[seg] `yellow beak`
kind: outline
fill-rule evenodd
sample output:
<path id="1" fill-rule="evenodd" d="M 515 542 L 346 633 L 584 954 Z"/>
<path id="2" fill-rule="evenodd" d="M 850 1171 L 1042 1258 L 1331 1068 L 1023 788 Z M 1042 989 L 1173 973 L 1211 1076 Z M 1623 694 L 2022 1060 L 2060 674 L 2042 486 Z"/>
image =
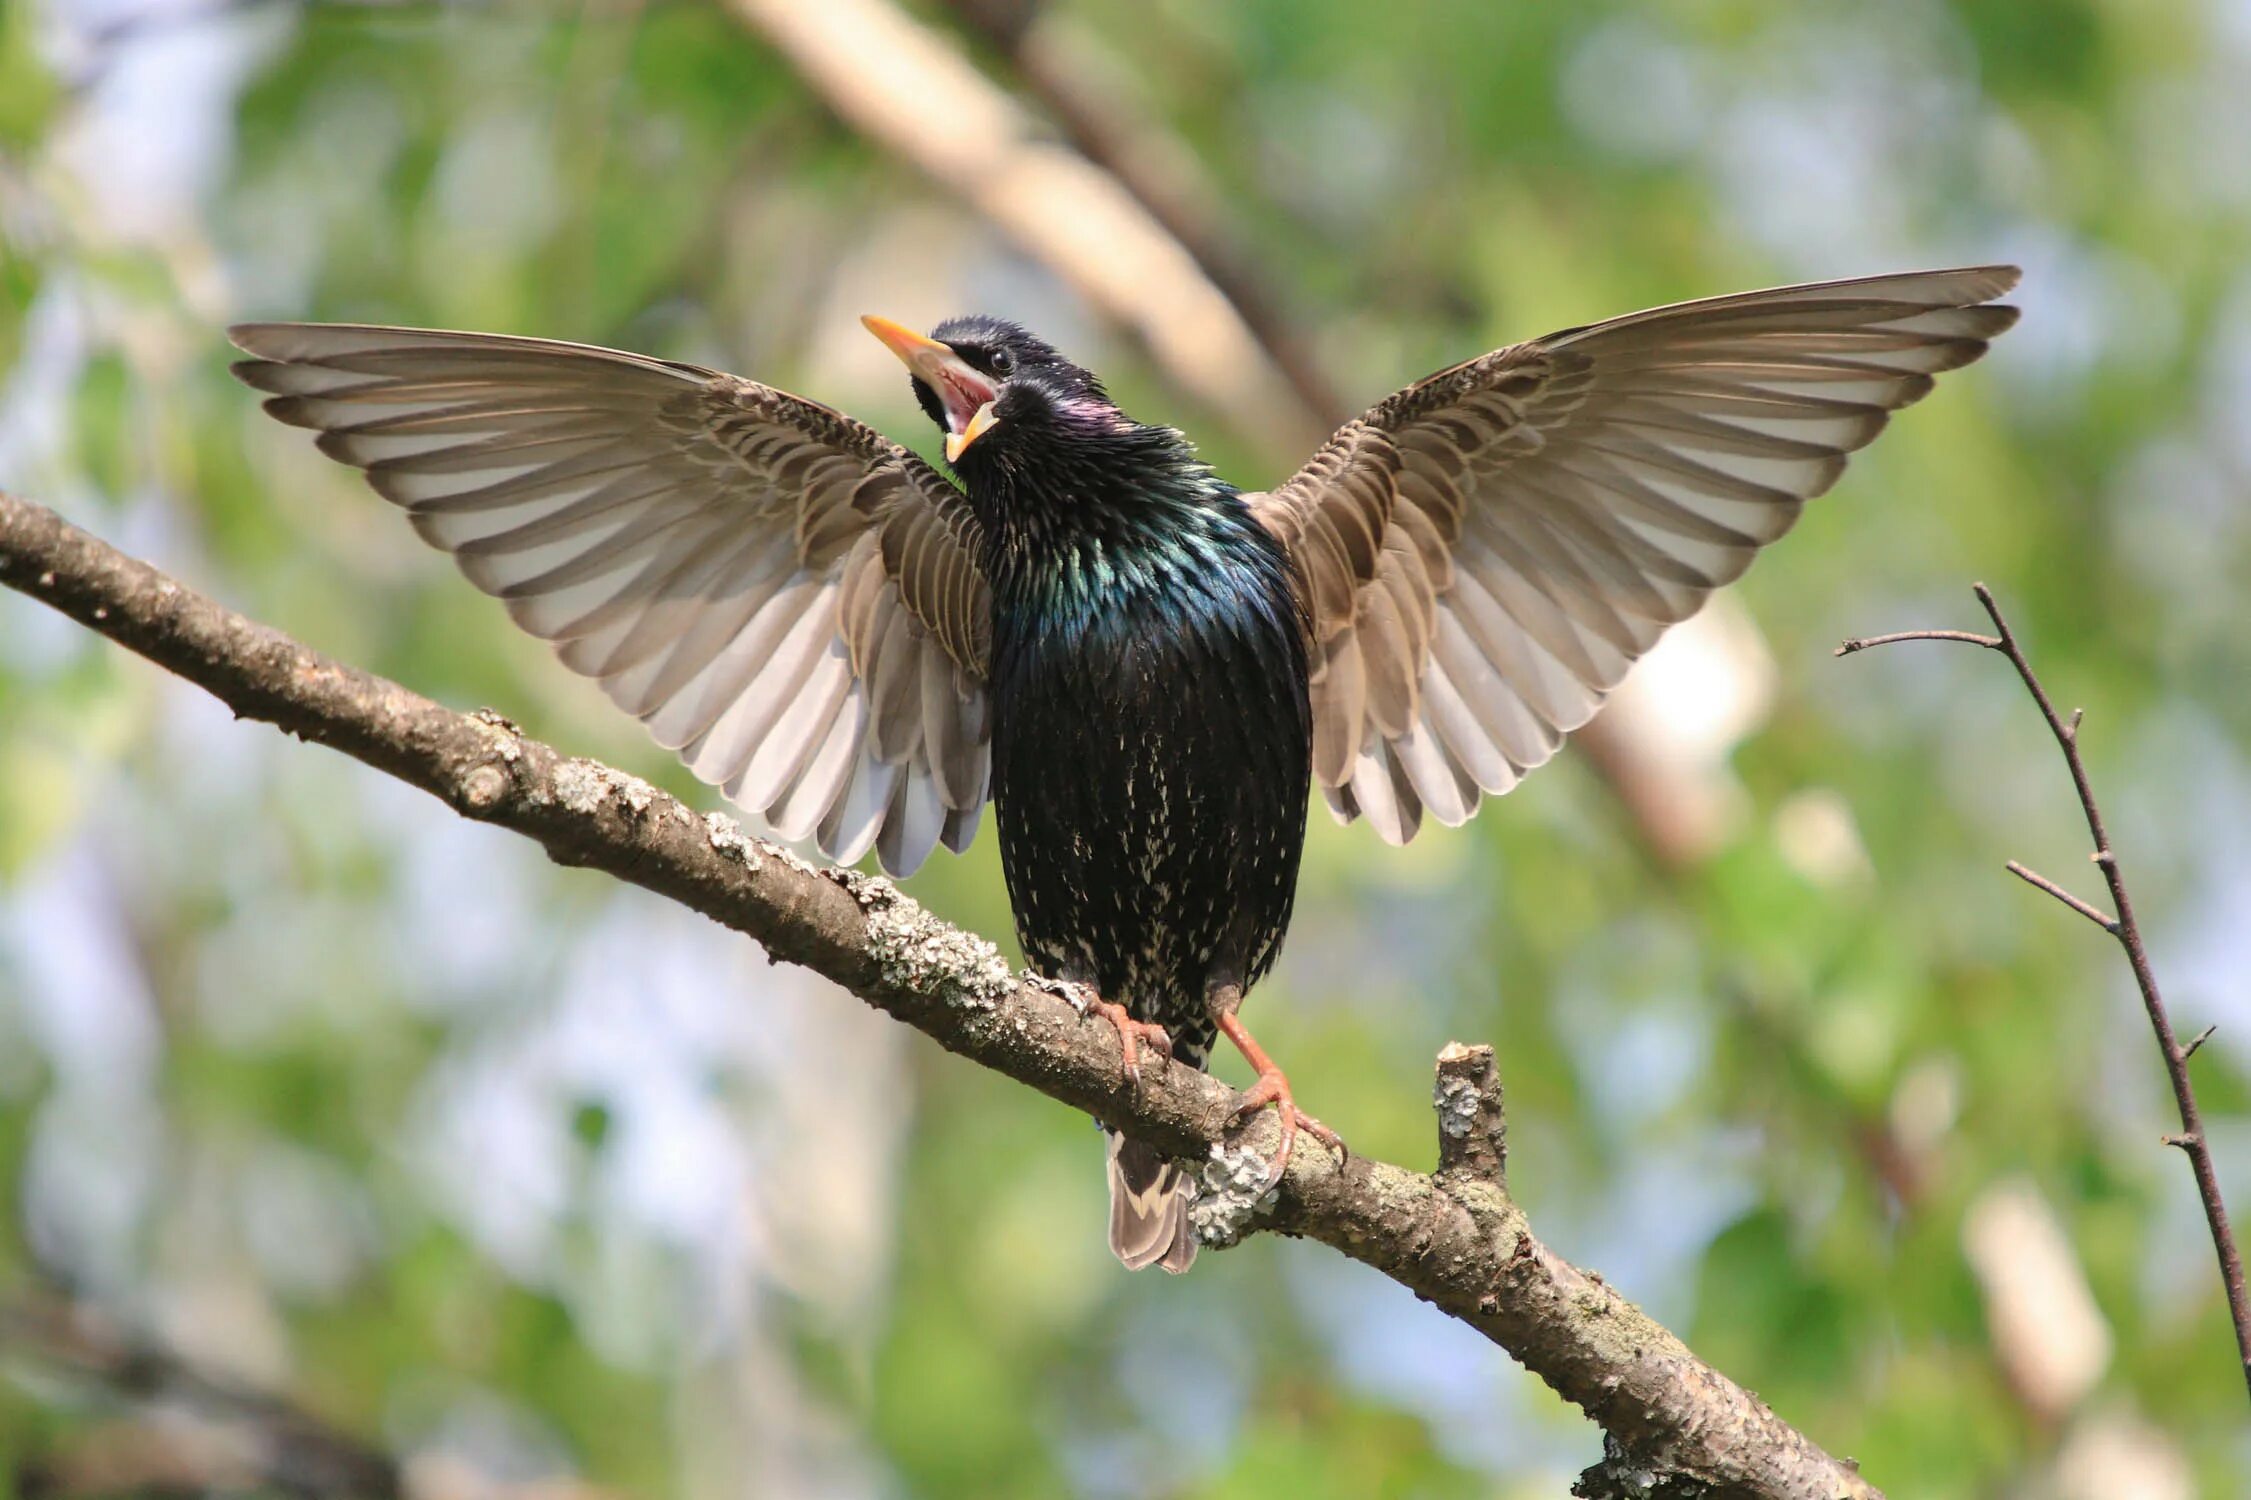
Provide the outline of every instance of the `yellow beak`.
<path id="1" fill-rule="evenodd" d="M 926 379 L 932 379 L 940 362 L 959 359 L 948 346 L 892 320 L 873 315 L 864 315 L 861 320 L 865 328 L 879 339 L 915 373 Z"/>
<path id="2" fill-rule="evenodd" d="M 979 437 L 999 424 L 992 401 L 987 401 L 977 408 L 964 430 L 959 433 L 948 432 L 944 440 L 945 455 L 949 462 L 955 462 Z"/>
<path id="3" fill-rule="evenodd" d="M 889 319 L 867 314 L 861 320 L 864 326 L 893 352 L 917 379 L 929 386 L 940 397 L 946 416 L 945 454 L 952 463 L 981 436 L 999 424 L 992 405 L 999 392 L 992 378 L 972 367 L 949 346 Z"/>

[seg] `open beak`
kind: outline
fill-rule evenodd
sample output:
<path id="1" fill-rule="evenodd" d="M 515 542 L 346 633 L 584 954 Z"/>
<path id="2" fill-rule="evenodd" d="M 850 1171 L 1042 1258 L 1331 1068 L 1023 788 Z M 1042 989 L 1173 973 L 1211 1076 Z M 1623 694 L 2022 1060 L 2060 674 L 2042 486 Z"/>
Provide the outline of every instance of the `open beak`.
<path id="1" fill-rule="evenodd" d="M 954 462 L 983 434 L 998 425 L 999 420 L 995 414 L 993 403 L 988 401 L 978 407 L 963 430 L 959 434 L 949 431 L 944 440 L 945 455 L 949 463 Z"/>
<path id="2" fill-rule="evenodd" d="M 862 317 L 863 325 L 900 359 L 914 376 L 935 391 L 942 402 L 947 424 L 945 447 L 948 462 L 954 461 L 977 439 L 998 424 L 991 405 L 999 393 L 994 381 L 967 363 L 947 345 L 888 319 L 870 315 Z"/>

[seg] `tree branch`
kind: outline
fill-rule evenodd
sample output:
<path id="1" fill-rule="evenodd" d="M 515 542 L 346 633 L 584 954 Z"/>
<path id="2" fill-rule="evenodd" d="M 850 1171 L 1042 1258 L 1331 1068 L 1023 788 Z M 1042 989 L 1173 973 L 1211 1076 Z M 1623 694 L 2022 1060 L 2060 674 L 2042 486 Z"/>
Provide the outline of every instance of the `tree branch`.
<path id="1" fill-rule="evenodd" d="M 773 956 L 811 968 L 953 1051 L 1186 1159 L 1212 1160 L 1203 1212 L 1215 1241 L 1263 1228 L 1318 1240 L 1380 1271 L 1494 1340 L 1607 1431 L 1613 1456 L 1582 1478 L 1584 1495 L 1736 1494 L 1782 1500 L 1877 1496 L 1851 1465 L 1832 1458 L 1591 1273 L 1567 1263 L 1536 1240 L 1501 1180 L 1501 1097 L 1487 1050 L 1448 1049 L 1439 1079 L 1443 1171 L 1436 1177 L 1356 1156 L 1341 1166 L 1321 1150 L 1296 1151 L 1277 1195 L 1256 1205 L 1230 1201 L 1228 1178 L 1241 1156 L 1223 1148 L 1234 1093 L 1211 1076 L 1177 1065 L 1145 1066 L 1139 1089 L 1124 1088 L 1116 1029 L 1085 1017 L 1043 984 L 1012 977 L 994 945 L 933 918 L 884 879 L 816 868 L 717 815 L 701 816 L 644 781 L 527 738 L 493 713 L 459 714 L 393 683 L 327 658 L 182 586 L 32 503 L 0 492 L 0 580 L 207 690 L 244 716 L 341 751 L 438 797 L 462 815 L 530 836 L 557 862 L 596 869 L 669 897 L 759 941 Z M 1263 1157 L 1275 1128 L 1267 1115 L 1253 1144 Z"/>
<path id="2" fill-rule="evenodd" d="M 1997 651 L 2009 659 L 2063 752 L 2095 847 L 2091 858 L 2104 874 L 2117 915 L 2112 917 L 2013 859 L 2005 867 L 2114 936 L 2124 950 L 2167 1068 L 2182 1126 L 2181 1134 L 2162 1137 L 2165 1144 L 2180 1148 L 2189 1159 L 2211 1233 L 2238 1347 L 2239 1368 L 2251 1390 L 2251 1299 L 2247 1299 L 2244 1270 L 2218 1182 L 2188 1066 L 2190 1058 L 2211 1033 L 2210 1027 L 2185 1046 L 2177 1040 L 2078 744 L 2083 710 L 2074 709 L 2068 719 L 2059 715 L 1988 587 L 1978 582 L 1973 591 L 1998 633 L 1993 636 L 1946 630 L 1911 631 L 1843 641 L 1835 653 L 1841 657 L 1880 645 L 1919 640 L 1951 641 Z"/>

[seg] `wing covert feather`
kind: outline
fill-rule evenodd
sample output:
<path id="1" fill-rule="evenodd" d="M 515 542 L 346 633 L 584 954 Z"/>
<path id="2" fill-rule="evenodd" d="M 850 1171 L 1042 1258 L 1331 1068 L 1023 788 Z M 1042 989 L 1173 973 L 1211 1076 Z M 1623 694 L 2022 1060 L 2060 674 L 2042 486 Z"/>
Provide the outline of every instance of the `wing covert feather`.
<path id="1" fill-rule="evenodd" d="M 1445 824 L 1463 822 L 1486 794 L 1505 793 L 1593 715 L 1633 662 L 1783 533 L 1899 409 L 1928 395 L 1935 375 L 1972 362 L 2016 320 L 2016 309 L 1993 303 L 2018 281 L 2014 267 L 1984 266 L 1786 287 L 1663 307 L 1530 340 L 1462 363 L 1397 392 L 1339 431 L 1287 484 L 1250 500 L 1262 521 L 1291 551 L 1313 623 L 1314 776 L 1341 821 L 1366 816 L 1388 842 L 1411 839 L 1425 810 Z"/>
<path id="2" fill-rule="evenodd" d="M 965 848 L 989 789 L 989 716 L 984 699 L 990 612 L 974 516 L 956 488 L 916 456 L 830 408 L 722 372 L 589 346 L 506 336 L 348 325 L 252 324 L 229 331 L 249 358 L 234 367 L 280 421 L 318 431 L 321 451 L 357 468 L 476 584 L 684 758 L 693 771 L 789 839 L 813 837 L 829 856 L 851 863 L 873 846 L 893 874 L 911 872 L 939 840 Z"/>

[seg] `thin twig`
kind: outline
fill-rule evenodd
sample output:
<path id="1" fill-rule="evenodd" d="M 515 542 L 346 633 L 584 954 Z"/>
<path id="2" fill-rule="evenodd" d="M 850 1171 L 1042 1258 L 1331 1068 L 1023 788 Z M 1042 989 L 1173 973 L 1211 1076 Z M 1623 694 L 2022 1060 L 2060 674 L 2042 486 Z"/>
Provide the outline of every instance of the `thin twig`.
<path id="1" fill-rule="evenodd" d="M 1861 638 L 1848 638 L 1836 648 L 1834 655 L 1841 657 L 1879 646 L 1903 642 L 1929 640 L 1958 642 L 1998 650 L 2003 648 L 2002 639 L 1963 631 L 1943 630 L 1918 630 Z"/>
<path id="2" fill-rule="evenodd" d="M 2074 709 L 2067 719 L 2057 711 L 1988 587 L 1978 582 L 1973 591 L 1998 633 L 1992 637 L 1957 631 L 1916 631 L 1845 641 L 1838 651 L 1839 656 L 1877 645 L 1914 640 L 1956 641 L 1999 651 L 2008 657 L 2062 749 L 2095 847 L 2092 859 L 2103 872 L 2117 913 L 2114 919 L 2012 860 L 2008 868 L 2106 929 L 2123 947 L 2159 1045 L 2176 1101 L 2183 1131 L 2163 1138 L 2188 1156 L 2211 1233 L 2238 1346 L 2240 1370 L 2251 1390 L 2251 1297 L 2247 1297 L 2244 1269 L 2218 1182 L 2187 1063 L 2211 1032 L 2210 1027 L 2185 1047 L 2179 1043 L 2157 983 L 2145 943 L 2078 744 L 2083 710 Z"/>
<path id="3" fill-rule="evenodd" d="M 567 758 L 491 714 L 461 715 L 386 680 L 323 656 L 192 591 L 34 504 L 0 492 L 0 580 L 210 692 L 236 711 L 345 753 L 440 798 L 460 814 L 532 837 L 559 863 L 595 868 L 675 900 L 760 941 L 775 958 L 805 965 L 954 1051 L 1183 1159 L 1208 1160 L 1229 1140 L 1237 1095 L 1217 1078 L 1168 1061 L 1126 1088 L 1116 1027 L 1086 1017 L 1042 985 L 1012 977 L 993 945 L 935 919 L 884 880 L 813 867 L 714 814 L 705 818 L 650 784 L 590 761 Z M 1595 1276 L 1547 1250 L 1499 1182 L 1463 1186 L 1355 1154 L 1342 1164 L 1323 1151 L 1296 1151 L 1276 1196 L 1250 1205 L 1235 1233 L 1265 1227 L 1318 1240 L 1374 1268 L 1494 1340 L 1592 1418 L 1621 1446 L 1625 1473 L 1695 1482 L 1703 1491 L 1782 1500 L 1860 1500 L 1878 1493 L 1853 1467 L 1832 1457 Z M 1592 1477 L 1582 1494 L 1649 1493 Z M 1275 1129 L 1264 1119 L 1249 1147 L 1271 1152 Z"/>
<path id="4" fill-rule="evenodd" d="M 2046 892 L 2102 929 L 2115 935 L 2119 925 L 2117 920 L 2043 875 L 2012 859 L 2004 867 L 2026 882 Z"/>

